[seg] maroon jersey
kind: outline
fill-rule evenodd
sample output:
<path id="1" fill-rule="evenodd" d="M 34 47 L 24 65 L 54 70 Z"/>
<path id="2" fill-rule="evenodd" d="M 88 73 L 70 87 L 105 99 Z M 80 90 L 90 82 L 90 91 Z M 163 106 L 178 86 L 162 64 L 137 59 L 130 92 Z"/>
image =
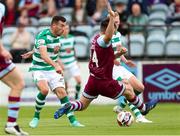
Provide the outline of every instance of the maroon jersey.
<path id="1" fill-rule="evenodd" d="M 111 44 L 110 46 L 106 48 L 102 48 L 98 43 L 97 40 L 100 36 L 99 34 L 95 36 L 92 41 L 91 46 L 91 50 L 89 66 L 90 74 L 97 78 L 102 79 L 112 79 L 112 72 L 114 64 L 114 58 L 115 60 L 114 52 Z"/>

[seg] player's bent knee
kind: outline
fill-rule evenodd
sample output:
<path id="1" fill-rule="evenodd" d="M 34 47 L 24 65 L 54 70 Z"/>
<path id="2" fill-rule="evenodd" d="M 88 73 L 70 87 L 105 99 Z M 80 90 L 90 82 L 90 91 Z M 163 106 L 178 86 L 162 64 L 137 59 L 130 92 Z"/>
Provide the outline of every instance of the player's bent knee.
<path id="1" fill-rule="evenodd" d="M 43 89 L 45 90 L 41 90 L 41 93 L 44 95 L 48 95 L 49 91 L 48 89 Z"/>
<path id="2" fill-rule="evenodd" d="M 25 82 L 22 80 L 17 83 L 19 84 L 13 84 L 12 83 L 11 88 L 14 90 L 22 91 L 23 90 L 25 86 Z"/>

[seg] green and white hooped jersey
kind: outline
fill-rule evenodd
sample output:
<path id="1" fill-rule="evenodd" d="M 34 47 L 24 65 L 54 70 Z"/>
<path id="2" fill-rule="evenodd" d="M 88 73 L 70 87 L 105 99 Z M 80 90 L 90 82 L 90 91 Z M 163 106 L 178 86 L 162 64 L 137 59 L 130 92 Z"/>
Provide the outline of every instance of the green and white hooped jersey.
<path id="1" fill-rule="evenodd" d="M 60 44 L 61 46 L 60 41 L 60 37 L 56 37 L 51 33 L 50 29 L 46 29 L 42 31 L 36 36 L 35 41 L 34 52 L 33 56 L 33 60 L 31 66 L 29 70 L 32 71 L 42 70 L 43 71 L 49 71 L 54 70 L 54 67 L 45 62 L 41 57 L 39 50 L 40 45 L 41 46 L 45 46 L 47 47 L 47 51 L 49 56 L 53 61 L 57 61 L 59 57 L 59 54 Z"/>
<path id="2" fill-rule="evenodd" d="M 73 35 L 68 34 L 68 36 L 66 37 L 61 37 L 60 42 L 61 40 L 61 46 L 59 54 L 61 60 L 64 65 L 65 70 L 66 69 L 71 67 L 75 64 L 77 63 L 75 56 L 74 46 L 75 40 Z"/>
<path id="3" fill-rule="evenodd" d="M 116 53 L 116 49 L 117 45 L 120 45 L 118 44 L 122 45 L 121 36 L 120 32 L 115 32 L 115 34 L 113 36 L 111 42 L 112 40 L 112 44 L 113 48 L 115 54 Z"/>
<path id="4" fill-rule="evenodd" d="M 114 52 L 115 55 L 117 52 L 117 45 L 120 45 L 118 44 L 122 45 L 121 36 L 120 32 L 115 32 L 115 33 L 112 38 L 112 40 L 111 40 Z M 118 58 L 116 59 L 120 61 L 120 58 Z"/>

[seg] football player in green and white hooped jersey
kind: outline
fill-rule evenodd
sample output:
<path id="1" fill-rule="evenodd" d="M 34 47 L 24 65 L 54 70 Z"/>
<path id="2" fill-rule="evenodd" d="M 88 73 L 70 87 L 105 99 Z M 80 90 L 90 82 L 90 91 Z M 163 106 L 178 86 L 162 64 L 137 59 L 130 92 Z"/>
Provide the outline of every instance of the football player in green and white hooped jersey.
<path id="1" fill-rule="evenodd" d="M 75 99 L 77 99 L 79 98 L 79 94 L 81 87 L 81 81 L 80 70 L 76 60 L 74 47 L 75 43 L 75 37 L 73 35 L 69 34 L 70 29 L 68 24 L 66 24 L 64 32 L 62 37 L 61 35 L 61 46 L 59 56 L 60 54 L 60 59 L 59 63 L 61 64 L 64 69 L 64 75 L 66 86 L 66 90 L 68 86 L 67 83 L 68 80 L 73 77 L 75 79 L 76 83 L 75 89 L 76 87 Z"/>
<path id="2" fill-rule="evenodd" d="M 113 69 L 113 78 L 117 80 L 127 80 L 132 86 L 135 91 L 135 94 L 138 95 L 142 92 L 144 91 L 144 85 L 129 71 L 125 68 L 126 67 L 121 66 L 120 61 L 122 61 L 127 65 L 130 67 L 134 67 L 136 66 L 134 62 L 130 60 L 127 60 L 123 54 L 119 59 L 117 59 L 113 62 L 115 62 Z M 147 120 L 141 113 L 133 104 L 129 103 L 124 96 L 122 96 L 119 98 L 120 100 L 119 106 L 115 106 L 113 110 L 117 113 L 121 111 L 126 105 L 128 103 L 128 105 L 135 115 L 136 117 L 136 122 L 147 123 L 151 123 L 152 121 Z M 121 36 L 120 32 L 116 31 L 114 35 L 113 34 L 112 42 L 113 48 L 115 52 L 122 46 Z M 117 29 L 118 29 L 120 22 L 119 16 L 117 16 L 115 20 L 115 24 Z"/>
<path id="3" fill-rule="evenodd" d="M 61 66 L 56 62 L 59 58 L 59 50 L 61 45 L 60 42 L 60 36 L 63 34 L 65 25 L 66 25 L 66 20 L 64 17 L 60 16 L 54 16 L 52 19 L 50 28 L 46 29 L 42 31 L 36 36 L 34 49 L 32 65 L 31 64 L 30 70 L 32 73 L 34 82 L 35 82 L 39 90 L 39 92 L 36 98 L 35 111 L 34 116 L 31 122 L 29 123 L 30 127 L 34 128 L 38 126 L 39 121 L 40 117 L 40 112 L 44 106 L 46 97 L 48 95 L 49 89 L 55 93 L 63 106 L 64 104 L 69 103 L 69 99 L 65 90 L 64 78 L 63 78 Z M 72 126 L 78 127 L 83 126 L 76 119 L 73 113 L 74 112 L 67 112 L 67 116 Z"/>

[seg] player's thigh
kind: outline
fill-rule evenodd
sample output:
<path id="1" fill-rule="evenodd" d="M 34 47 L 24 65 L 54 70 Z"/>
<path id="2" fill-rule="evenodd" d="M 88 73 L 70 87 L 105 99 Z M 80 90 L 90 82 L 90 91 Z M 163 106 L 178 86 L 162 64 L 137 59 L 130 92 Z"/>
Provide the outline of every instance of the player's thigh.
<path id="1" fill-rule="evenodd" d="M 3 82 L 11 88 L 14 89 L 21 91 L 24 87 L 25 84 L 24 81 L 23 77 L 19 70 L 15 67 L 12 71 L 11 71 L 5 76 L 1 79 Z"/>
<path id="2" fill-rule="evenodd" d="M 130 77 L 132 78 L 129 79 L 129 82 L 133 88 L 134 89 L 138 91 L 143 92 L 144 90 L 144 84 L 143 86 L 142 82 L 140 82 L 134 75 Z"/>
<path id="3" fill-rule="evenodd" d="M 86 109 L 93 100 L 94 99 L 91 99 L 87 98 L 82 95 L 83 96 L 81 96 L 79 101 L 81 102 L 83 106 L 82 110 Z"/>
<path id="4" fill-rule="evenodd" d="M 99 87 L 100 93 L 101 95 L 114 99 L 116 99 L 122 95 L 125 90 L 125 86 L 122 82 L 114 80 L 109 80 L 111 81 L 105 81 L 100 84 L 99 85 L 100 89 Z"/>
<path id="5" fill-rule="evenodd" d="M 50 75 L 47 75 L 48 81 L 51 91 L 55 92 L 56 94 L 59 98 L 64 98 L 62 97 L 67 96 L 67 94 L 65 90 L 65 83 L 64 79 L 62 75 L 55 72 L 54 72 L 47 73 Z"/>

